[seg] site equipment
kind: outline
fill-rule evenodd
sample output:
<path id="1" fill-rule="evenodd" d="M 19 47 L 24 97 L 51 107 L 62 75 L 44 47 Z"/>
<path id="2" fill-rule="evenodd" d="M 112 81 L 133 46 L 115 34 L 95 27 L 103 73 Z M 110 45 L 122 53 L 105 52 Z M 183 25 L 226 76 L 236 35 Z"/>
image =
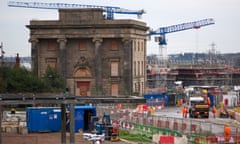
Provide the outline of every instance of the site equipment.
<path id="1" fill-rule="evenodd" d="M 193 29 L 197 29 L 201 27 L 210 25 L 215 24 L 214 20 L 211 18 L 207 18 L 209 19 L 205 19 L 197 21 L 189 22 L 175 25 L 163 27 L 158 28 L 157 30 L 153 31 L 150 30 L 148 36 L 157 35 L 159 36 L 157 37 L 155 37 L 155 41 L 158 42 L 159 46 L 159 50 L 160 58 L 164 58 L 164 54 L 163 49 L 164 51 L 164 46 L 167 45 L 166 38 L 165 34 L 172 33 L 186 30 Z"/>
<path id="2" fill-rule="evenodd" d="M 18 7 L 31 8 L 48 9 L 77 9 L 82 8 L 80 9 L 91 8 L 97 8 L 102 9 L 105 13 L 106 11 L 106 18 L 110 20 L 112 20 L 114 17 L 114 13 L 119 14 L 129 14 L 136 15 L 139 17 L 146 12 L 143 11 L 145 10 L 130 10 L 118 7 L 112 6 L 106 6 L 90 5 L 76 4 L 58 3 L 52 3 L 34 2 L 23 2 L 9 1 L 8 4 L 9 7 Z"/>
<path id="3" fill-rule="evenodd" d="M 189 99 L 189 117 L 192 118 L 209 118 L 209 112 L 210 108 L 209 106 L 204 99 L 204 97 L 198 96 L 195 97 L 195 96 L 191 97 Z"/>
<path id="4" fill-rule="evenodd" d="M 100 135 L 104 134 L 105 136 L 105 138 L 106 140 L 117 141 L 119 140 L 118 131 L 117 132 L 116 128 L 114 128 L 111 122 L 111 120 L 110 115 L 104 114 L 102 117 L 100 122 L 98 121 L 95 126 L 96 132 L 99 136 Z"/>

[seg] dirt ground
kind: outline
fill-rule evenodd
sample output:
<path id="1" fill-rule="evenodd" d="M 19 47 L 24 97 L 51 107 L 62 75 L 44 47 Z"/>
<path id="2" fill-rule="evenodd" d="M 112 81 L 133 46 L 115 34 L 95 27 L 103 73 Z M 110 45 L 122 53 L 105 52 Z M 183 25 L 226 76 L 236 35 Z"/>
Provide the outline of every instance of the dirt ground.
<path id="1" fill-rule="evenodd" d="M 14 133 L 2 133 L 2 144 L 61 144 L 61 133 L 59 132 L 54 133 L 54 132 L 48 132 L 44 133 L 29 133 L 25 135 L 22 135 Z M 73 144 L 91 144 L 93 143 L 85 140 L 84 140 L 80 134 L 75 134 L 75 143 Z M 120 141 L 118 142 L 114 142 L 104 141 L 104 143 L 102 144 L 130 144 L 127 142 Z M 67 143 L 65 144 L 70 144 L 70 136 L 68 132 L 66 135 L 67 139 Z"/>

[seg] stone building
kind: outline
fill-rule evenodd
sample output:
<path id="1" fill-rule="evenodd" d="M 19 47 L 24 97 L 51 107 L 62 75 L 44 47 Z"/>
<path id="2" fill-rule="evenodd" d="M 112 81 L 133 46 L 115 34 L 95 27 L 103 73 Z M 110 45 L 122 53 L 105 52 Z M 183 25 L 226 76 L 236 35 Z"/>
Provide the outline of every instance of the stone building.
<path id="1" fill-rule="evenodd" d="M 32 70 L 40 77 L 44 74 L 47 67 L 48 66 L 56 68 L 65 79 L 66 81 L 66 85 L 69 89 L 71 94 L 79 96 L 80 95 L 89 96 L 108 95 L 112 96 L 131 95 L 135 94 L 140 95 L 144 93 L 146 77 L 145 63 L 146 55 L 146 32 L 148 28 L 144 22 L 126 19 L 127 20 L 106 20 L 101 9 L 59 9 L 59 20 L 32 20 L 28 26 L 26 27 L 30 29 L 30 38 L 32 57 Z"/>

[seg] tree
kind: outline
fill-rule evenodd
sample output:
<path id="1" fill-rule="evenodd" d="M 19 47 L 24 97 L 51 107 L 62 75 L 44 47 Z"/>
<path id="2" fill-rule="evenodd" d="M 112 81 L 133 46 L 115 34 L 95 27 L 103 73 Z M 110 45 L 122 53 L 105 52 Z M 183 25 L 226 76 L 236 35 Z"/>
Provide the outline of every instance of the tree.
<path id="1" fill-rule="evenodd" d="M 1 79 L 3 78 L 3 82 L 0 84 L 1 88 L 3 83 L 4 85 L 4 93 L 16 93 L 23 92 L 21 93 L 28 92 L 36 93 L 47 92 L 63 92 L 65 88 L 65 84 L 63 79 L 56 69 L 51 69 L 53 68 L 48 67 L 44 76 L 40 78 L 39 78 L 32 72 L 23 67 L 16 67 L 12 68 L 8 67 L 3 67 L 2 72 L 3 76 L 2 75 Z"/>
<path id="2" fill-rule="evenodd" d="M 55 92 L 64 91 L 65 87 L 65 83 L 63 78 L 62 77 L 58 72 L 56 68 L 52 68 L 48 66 L 45 73 L 43 77 L 43 79 L 45 83 L 50 89 L 51 92 Z"/>

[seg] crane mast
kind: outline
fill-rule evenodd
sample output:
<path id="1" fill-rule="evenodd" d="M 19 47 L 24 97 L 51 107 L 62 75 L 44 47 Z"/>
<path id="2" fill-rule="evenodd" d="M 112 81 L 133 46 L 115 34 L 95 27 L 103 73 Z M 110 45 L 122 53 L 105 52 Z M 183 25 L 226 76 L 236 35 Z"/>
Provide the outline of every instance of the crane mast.
<path id="1" fill-rule="evenodd" d="M 103 10 L 107 15 L 107 19 L 112 20 L 114 17 L 114 13 L 121 14 L 130 14 L 140 16 L 145 13 L 144 10 L 130 10 L 118 7 L 112 6 L 106 6 L 90 5 L 76 4 L 58 3 L 52 3 L 34 2 L 23 2 L 9 1 L 8 4 L 9 7 L 16 7 L 31 8 L 48 9 L 70 9 L 87 8 L 98 8 Z"/>

